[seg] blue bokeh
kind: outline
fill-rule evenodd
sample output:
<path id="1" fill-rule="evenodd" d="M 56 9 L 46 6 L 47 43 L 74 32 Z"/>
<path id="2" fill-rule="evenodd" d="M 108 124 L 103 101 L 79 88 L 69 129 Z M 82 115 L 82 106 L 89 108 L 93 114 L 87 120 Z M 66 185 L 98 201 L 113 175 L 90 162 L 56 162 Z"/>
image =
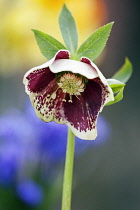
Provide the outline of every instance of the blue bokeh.
<path id="1" fill-rule="evenodd" d="M 9 186 L 14 184 L 18 195 L 21 200 L 30 205 L 36 205 L 41 202 L 43 195 L 43 191 L 39 188 L 37 184 L 33 178 L 36 173 L 41 177 L 49 180 L 49 175 L 56 172 L 54 169 L 57 163 L 61 163 L 62 159 L 64 161 L 66 149 L 67 135 L 67 126 L 58 124 L 54 122 L 46 123 L 37 118 L 33 109 L 29 101 L 22 112 L 16 109 L 11 109 L 7 111 L 4 115 L 0 116 L 0 184 L 4 186 Z M 93 141 L 82 140 L 76 137 L 75 142 L 75 155 L 78 155 L 85 151 L 88 148 L 92 146 L 96 147 L 101 145 L 107 140 L 110 135 L 110 127 L 108 123 L 104 117 L 100 116 L 97 123 L 98 133 L 98 137 Z"/>
<path id="2" fill-rule="evenodd" d="M 40 185 L 37 184 L 31 180 L 27 180 L 17 184 L 16 190 L 20 199 L 24 202 L 27 203 L 32 206 L 35 206 L 41 203 L 43 199 L 43 192 Z"/>

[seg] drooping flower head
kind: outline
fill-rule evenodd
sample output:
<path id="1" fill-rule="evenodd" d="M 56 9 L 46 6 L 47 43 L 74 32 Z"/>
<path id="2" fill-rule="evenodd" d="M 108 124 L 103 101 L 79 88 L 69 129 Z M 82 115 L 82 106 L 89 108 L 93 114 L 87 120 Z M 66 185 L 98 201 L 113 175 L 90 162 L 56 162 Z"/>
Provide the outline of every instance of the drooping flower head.
<path id="1" fill-rule="evenodd" d="M 70 58 L 70 54 L 68 50 L 59 50 L 56 54 L 52 59 L 40 66 L 35 67 L 28 71 L 25 75 L 23 81 L 25 85 L 26 91 L 29 96 L 36 113 L 39 118 L 46 122 L 54 121 L 61 124 L 67 124 L 70 129 L 72 130 L 75 135 L 82 139 L 92 140 L 96 138 L 97 134 L 96 127 L 96 123 L 99 112 L 101 112 L 105 104 L 109 102 L 114 100 L 114 96 L 112 90 L 108 85 L 107 81 L 98 68 L 91 60 L 83 56 L 80 61 L 72 60 Z"/>

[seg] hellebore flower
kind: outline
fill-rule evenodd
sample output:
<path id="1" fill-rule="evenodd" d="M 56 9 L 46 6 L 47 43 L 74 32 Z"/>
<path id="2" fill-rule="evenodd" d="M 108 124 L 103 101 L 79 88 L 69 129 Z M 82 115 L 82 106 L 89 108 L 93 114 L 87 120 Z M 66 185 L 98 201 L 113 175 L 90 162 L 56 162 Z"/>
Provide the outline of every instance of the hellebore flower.
<path id="1" fill-rule="evenodd" d="M 99 112 L 101 112 L 104 105 L 110 101 L 114 101 L 114 96 L 112 90 L 108 85 L 107 81 L 98 68 L 91 60 L 85 57 L 81 57 L 81 61 L 71 60 L 69 51 L 65 50 L 59 50 L 56 54 L 52 59 L 40 66 L 35 67 L 28 71 L 25 75 L 23 81 L 26 91 L 29 96 L 36 113 L 39 118 L 46 122 L 54 121 L 58 123 L 68 125 L 74 134 L 78 137 L 82 139 L 92 140 L 96 138 L 97 134 L 96 126 L 96 122 Z"/>

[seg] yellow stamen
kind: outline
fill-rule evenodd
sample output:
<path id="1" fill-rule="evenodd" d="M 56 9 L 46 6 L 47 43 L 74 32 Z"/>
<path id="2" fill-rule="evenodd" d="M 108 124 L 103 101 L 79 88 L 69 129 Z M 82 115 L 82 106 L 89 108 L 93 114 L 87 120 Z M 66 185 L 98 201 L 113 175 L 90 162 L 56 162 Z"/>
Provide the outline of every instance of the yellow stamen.
<path id="1" fill-rule="evenodd" d="M 72 102 L 72 96 L 74 95 L 78 98 L 77 96 L 81 94 L 83 91 L 84 93 L 85 85 L 82 80 L 82 76 L 80 77 L 77 76 L 77 75 L 70 73 L 64 73 L 66 74 L 62 75 L 58 83 L 58 85 L 62 90 L 64 93 L 68 93 L 70 97 L 69 103 L 70 102 Z M 63 102 L 65 100 L 64 98 Z"/>

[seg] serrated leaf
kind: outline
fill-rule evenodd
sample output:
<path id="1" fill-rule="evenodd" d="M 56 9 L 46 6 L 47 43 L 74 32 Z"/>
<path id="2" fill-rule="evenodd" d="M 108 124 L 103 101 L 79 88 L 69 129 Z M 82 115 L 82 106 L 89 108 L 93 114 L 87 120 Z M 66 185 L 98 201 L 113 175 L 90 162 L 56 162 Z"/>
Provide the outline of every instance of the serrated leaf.
<path id="1" fill-rule="evenodd" d="M 111 101 L 106 104 L 106 106 L 114 104 L 122 100 L 123 98 L 123 96 L 124 86 L 116 95 L 114 98 L 114 101 Z"/>
<path id="2" fill-rule="evenodd" d="M 87 57 L 92 60 L 93 60 L 101 53 L 105 46 L 107 41 L 110 34 L 110 32 L 114 22 L 110 22 L 112 23 L 109 23 L 100 28 L 93 33 L 80 47 L 77 53 L 78 57 L 79 60 L 82 57 Z"/>
<path id="3" fill-rule="evenodd" d="M 31 30 L 34 32 L 34 33 L 36 40 L 41 52 L 48 60 L 52 58 L 60 49 L 66 49 L 66 47 L 57 40 L 51 36 L 38 30 L 34 29 Z"/>
<path id="4" fill-rule="evenodd" d="M 115 74 L 113 77 L 113 78 L 118 80 L 123 83 L 126 83 L 128 81 L 132 74 L 132 70 L 133 68 L 131 63 L 127 57 L 125 60 L 125 61 L 124 65 L 120 68 L 120 70 L 116 73 Z"/>
<path id="5" fill-rule="evenodd" d="M 65 43 L 68 49 L 71 53 L 74 53 L 76 51 L 78 43 L 78 36 L 77 29 L 74 18 L 73 17 L 70 11 L 67 9 L 66 5 L 64 5 L 60 14 L 59 19 L 59 24 L 62 36 Z"/>

